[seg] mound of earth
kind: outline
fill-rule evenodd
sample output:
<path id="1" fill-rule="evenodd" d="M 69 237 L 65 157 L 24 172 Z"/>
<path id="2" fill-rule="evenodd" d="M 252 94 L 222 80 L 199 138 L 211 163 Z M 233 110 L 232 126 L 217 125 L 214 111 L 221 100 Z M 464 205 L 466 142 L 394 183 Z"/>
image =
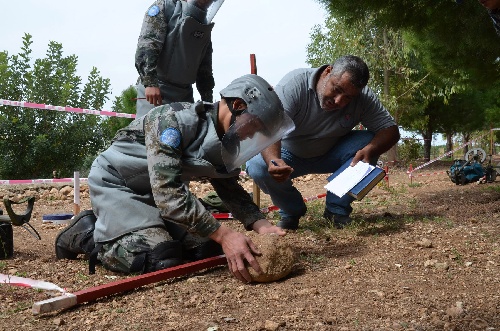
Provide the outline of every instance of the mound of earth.
<path id="1" fill-rule="evenodd" d="M 260 235 L 255 233 L 250 232 L 248 235 L 263 255 L 256 256 L 256 259 L 262 269 L 262 273 L 258 274 L 253 268 L 247 267 L 248 270 L 254 282 L 270 282 L 279 280 L 287 276 L 291 272 L 296 261 L 296 255 L 292 247 L 286 237 L 282 237 L 274 234 L 264 234 Z"/>

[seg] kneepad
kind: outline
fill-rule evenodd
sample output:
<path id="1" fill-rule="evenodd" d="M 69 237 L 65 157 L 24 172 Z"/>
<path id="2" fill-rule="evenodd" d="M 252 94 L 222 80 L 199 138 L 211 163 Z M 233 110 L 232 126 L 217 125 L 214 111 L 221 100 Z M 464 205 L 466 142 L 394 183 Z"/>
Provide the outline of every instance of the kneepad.
<path id="1" fill-rule="evenodd" d="M 164 269 L 182 264 L 183 262 L 182 246 L 181 242 L 176 240 L 169 241 L 163 242 L 157 245 L 150 251 L 141 256 L 136 257 L 131 268 L 137 270 L 138 266 L 146 273 Z"/>

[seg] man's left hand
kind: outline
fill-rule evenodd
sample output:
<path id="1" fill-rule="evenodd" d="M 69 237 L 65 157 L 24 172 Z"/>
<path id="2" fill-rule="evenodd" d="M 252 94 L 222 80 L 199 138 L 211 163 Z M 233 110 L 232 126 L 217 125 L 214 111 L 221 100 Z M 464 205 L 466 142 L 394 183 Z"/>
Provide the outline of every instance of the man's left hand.
<path id="1" fill-rule="evenodd" d="M 353 158 L 353 159 L 350 165 L 350 166 L 354 166 L 355 165 L 360 161 L 362 161 L 366 163 L 369 163 L 371 159 L 371 155 L 370 155 L 369 151 L 365 150 L 366 149 L 361 149 L 360 151 L 359 149 Z"/>

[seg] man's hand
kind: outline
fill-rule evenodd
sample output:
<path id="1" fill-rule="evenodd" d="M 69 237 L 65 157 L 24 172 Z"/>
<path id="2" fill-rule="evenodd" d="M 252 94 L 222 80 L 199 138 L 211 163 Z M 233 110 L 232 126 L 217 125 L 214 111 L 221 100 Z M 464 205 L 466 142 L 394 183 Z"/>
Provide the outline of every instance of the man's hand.
<path id="1" fill-rule="evenodd" d="M 229 269 L 236 278 L 243 282 L 251 282 L 251 277 L 245 265 L 245 260 L 259 275 L 263 272 L 254 256 L 255 255 L 261 255 L 261 253 L 252 241 L 246 236 L 223 225 L 221 225 L 216 231 L 209 236 L 212 239 L 220 244 L 226 256 L 228 263 Z"/>
<path id="2" fill-rule="evenodd" d="M 353 167 L 358 161 L 363 161 L 367 163 L 377 158 L 382 154 L 390 149 L 394 145 L 399 141 L 400 135 L 399 130 L 397 125 L 395 125 L 378 131 L 370 142 L 356 153 L 351 164 Z"/>
<path id="3" fill-rule="evenodd" d="M 154 106 L 158 106 L 162 104 L 162 98 L 161 94 L 160 89 L 159 87 L 154 87 L 148 86 L 150 87 L 146 87 L 145 92 L 146 100 Z"/>
<path id="4" fill-rule="evenodd" d="M 359 161 L 363 161 L 366 163 L 370 163 L 370 161 L 372 157 L 370 152 L 366 147 L 362 149 L 357 151 L 350 165 L 351 166 L 355 166 Z"/>
<path id="5" fill-rule="evenodd" d="M 279 182 L 283 182 L 287 180 L 290 176 L 294 169 L 286 164 L 282 159 L 275 159 L 270 161 L 268 167 L 268 171 L 271 176 L 275 181 Z"/>
<path id="6" fill-rule="evenodd" d="M 255 222 L 252 227 L 255 232 L 259 234 L 273 233 L 282 236 L 286 235 L 287 232 L 283 230 L 283 229 L 272 224 L 266 219 L 262 219 Z"/>

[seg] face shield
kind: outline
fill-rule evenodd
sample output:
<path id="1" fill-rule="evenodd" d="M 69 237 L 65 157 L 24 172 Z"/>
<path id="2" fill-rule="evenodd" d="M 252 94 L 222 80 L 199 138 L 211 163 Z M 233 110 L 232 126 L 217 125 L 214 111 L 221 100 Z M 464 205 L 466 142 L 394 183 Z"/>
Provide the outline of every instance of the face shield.
<path id="1" fill-rule="evenodd" d="M 206 24 L 210 24 L 224 1 L 225 0 L 187 0 L 188 3 L 193 5 L 206 12 L 206 18 L 205 22 Z"/>
<path id="2" fill-rule="evenodd" d="M 240 167 L 248 160 L 279 140 L 288 133 L 294 129 L 294 123 L 286 114 L 280 119 L 276 119 L 277 122 L 271 124 L 273 128 L 269 129 L 268 125 L 260 117 L 246 112 L 237 117 L 235 122 L 225 134 L 222 140 L 222 155 L 224 163 L 228 172 Z"/>
<path id="3" fill-rule="evenodd" d="M 247 108 L 239 115 L 237 115 L 235 120 L 223 137 L 222 142 L 222 157 L 227 170 L 229 172 L 239 167 L 248 160 L 279 140 L 295 128 L 294 124 L 290 117 L 285 113 L 281 102 L 273 88 L 262 77 L 255 75 L 245 75 L 235 80 L 228 86 L 220 92 L 222 98 L 238 98 L 245 102 Z"/>

